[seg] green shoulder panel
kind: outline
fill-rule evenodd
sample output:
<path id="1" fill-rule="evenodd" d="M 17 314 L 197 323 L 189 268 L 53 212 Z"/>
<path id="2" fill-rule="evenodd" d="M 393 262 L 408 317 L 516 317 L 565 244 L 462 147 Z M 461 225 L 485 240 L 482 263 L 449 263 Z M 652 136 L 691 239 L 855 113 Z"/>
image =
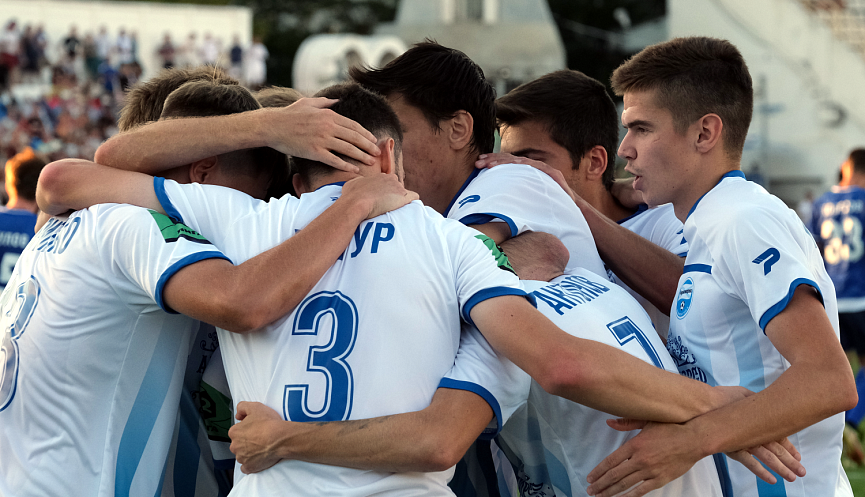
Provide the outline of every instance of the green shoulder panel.
<path id="1" fill-rule="evenodd" d="M 178 222 L 167 216 L 159 213 L 153 210 L 148 210 L 154 219 L 166 243 L 176 242 L 180 237 L 196 243 L 211 244 L 208 240 L 197 232 L 182 223 Z"/>
<path id="2" fill-rule="evenodd" d="M 479 234 L 474 237 L 483 242 L 486 247 L 490 250 L 496 261 L 499 268 L 510 272 L 516 274 L 509 262 L 507 256 L 495 242 L 493 239 L 483 234 Z"/>

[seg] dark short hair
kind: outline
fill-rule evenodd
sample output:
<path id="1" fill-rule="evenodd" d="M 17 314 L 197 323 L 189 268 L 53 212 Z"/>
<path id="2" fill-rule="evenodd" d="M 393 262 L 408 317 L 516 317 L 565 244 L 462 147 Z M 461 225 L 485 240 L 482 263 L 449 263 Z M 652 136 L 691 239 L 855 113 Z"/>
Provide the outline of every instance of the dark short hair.
<path id="1" fill-rule="evenodd" d="M 481 68 L 461 51 L 445 47 L 433 41 L 427 40 L 415 45 L 380 69 L 352 67 L 349 72 L 351 79 L 367 89 L 386 96 L 398 93 L 410 104 L 420 109 L 432 127 L 438 131 L 440 121 L 452 118 L 461 110 L 468 112 L 474 120 L 471 147 L 477 154 L 493 152 L 495 136 L 495 89 L 486 79 Z"/>
<path id="2" fill-rule="evenodd" d="M 496 101 L 496 113 L 499 125 L 505 127 L 529 121 L 537 121 L 544 125 L 552 140 L 567 150 L 571 158 L 574 170 L 578 168 L 581 158 L 596 145 L 603 146 L 607 153 L 607 166 L 602 178 L 604 186 L 609 189 L 613 183 L 619 124 L 617 110 L 604 85 L 579 71 L 571 70 L 560 70 L 548 74 L 518 87 Z"/>
<path id="3" fill-rule="evenodd" d="M 286 107 L 304 97 L 299 91 L 289 87 L 270 86 L 261 89 L 253 93 L 255 97 L 263 107 Z"/>
<path id="4" fill-rule="evenodd" d="M 402 132 L 398 118 L 386 100 L 380 95 L 373 93 L 354 83 L 348 83 L 331 86 L 320 91 L 314 96 L 338 99 L 330 108 L 333 112 L 353 120 L 377 137 L 389 137 L 395 140 L 395 156 L 400 155 L 402 140 Z M 292 157 L 292 172 L 300 173 L 307 180 L 315 176 L 332 172 L 333 168 L 321 162 L 297 157 Z"/>
<path id="5" fill-rule="evenodd" d="M 851 151 L 849 155 L 849 159 L 852 163 L 854 171 L 860 174 L 865 174 L 865 148 L 858 148 Z"/>
<path id="6" fill-rule="evenodd" d="M 8 161 L 7 173 L 9 174 L 13 182 L 12 186 L 17 193 L 19 198 L 31 201 L 35 201 L 36 188 L 39 176 L 47 162 L 38 157 L 33 157 L 23 160 L 12 160 Z"/>
<path id="7" fill-rule="evenodd" d="M 228 76 L 222 69 L 211 65 L 185 69 L 178 68 L 164 69 L 152 78 L 133 87 L 126 96 L 126 102 L 120 113 L 118 127 L 120 131 L 126 131 L 145 123 L 158 120 L 162 112 L 164 103 L 169 94 L 184 84 L 193 81 L 209 81 L 224 85 L 239 85 L 238 81 Z"/>
<path id="8" fill-rule="evenodd" d="M 723 122 L 724 147 L 730 157 L 740 160 L 753 111 L 753 86 L 751 77 L 743 57 L 736 47 L 727 40 L 705 37 L 683 37 L 647 47 L 617 68 L 612 75 L 612 86 L 617 95 L 623 95 L 628 92 L 655 91 L 657 105 L 670 111 L 677 129 L 681 133 L 697 120 L 709 113 L 717 114 Z"/>

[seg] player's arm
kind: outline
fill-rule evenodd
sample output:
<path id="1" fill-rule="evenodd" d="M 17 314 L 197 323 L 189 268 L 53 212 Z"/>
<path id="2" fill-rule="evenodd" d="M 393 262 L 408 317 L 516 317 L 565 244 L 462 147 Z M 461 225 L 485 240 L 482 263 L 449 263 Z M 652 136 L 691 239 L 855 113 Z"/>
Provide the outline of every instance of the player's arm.
<path id="1" fill-rule="evenodd" d="M 608 267 L 626 284 L 663 312 L 668 315 L 674 301 L 679 278 L 683 273 L 684 260 L 674 254 L 617 224 L 574 193 L 565 180 L 561 172 L 541 162 L 508 154 L 486 154 L 476 163 L 476 167 L 492 167 L 499 164 L 510 163 L 520 163 L 530 165 L 544 172 L 554 179 L 571 197 L 583 213 L 595 240 L 599 254 Z"/>
<path id="2" fill-rule="evenodd" d="M 323 98 L 303 99 L 286 108 L 268 108 L 231 115 L 196 118 L 172 119 L 154 122 L 114 136 L 96 150 L 95 162 L 113 167 L 153 174 L 209 157 L 237 150 L 260 147 L 270 147 L 290 156 L 299 156 L 322 162 L 341 170 L 357 171 L 357 167 L 341 159 L 336 153 L 368 164 L 379 152 L 374 135 L 355 122 L 328 109 L 336 100 Z"/>
<path id="3" fill-rule="evenodd" d="M 282 420 L 279 414 L 263 404 L 243 402 L 238 405 L 237 422 L 228 432 L 232 440 L 231 447 L 246 474 L 261 471 L 284 459 L 288 459 L 377 471 L 396 472 L 426 472 L 446 470 L 457 463 L 491 420 L 493 413 L 488 403 L 478 395 L 464 390 L 438 388 L 429 407 L 419 411 L 363 420 L 316 423 L 301 423 Z"/>
<path id="4" fill-rule="evenodd" d="M 613 496 L 640 481 L 645 482 L 624 496 L 629 497 L 639 496 L 678 477 L 704 456 L 715 453 L 736 451 L 786 437 L 837 413 L 850 409 L 857 404 L 857 396 L 852 373 L 824 309 L 811 286 L 800 285 L 795 291 L 788 307 L 768 323 L 765 329 L 767 337 L 792 366 L 763 391 L 680 425 L 657 425 L 649 426 L 602 462 L 589 476 L 590 495 Z"/>

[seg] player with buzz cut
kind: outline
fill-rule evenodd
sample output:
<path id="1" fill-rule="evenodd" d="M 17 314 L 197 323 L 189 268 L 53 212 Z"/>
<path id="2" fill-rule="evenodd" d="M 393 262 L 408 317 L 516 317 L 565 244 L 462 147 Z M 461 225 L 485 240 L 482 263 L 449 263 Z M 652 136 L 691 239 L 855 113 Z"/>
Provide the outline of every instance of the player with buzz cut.
<path id="1" fill-rule="evenodd" d="M 83 495 L 157 495 L 162 487 L 169 442 L 175 429 L 181 385 L 197 318 L 206 315 L 211 322 L 238 331 L 259 327 L 290 310 L 346 247 L 357 225 L 365 216 L 385 211 L 375 201 L 383 192 L 391 208 L 407 202 L 406 191 L 392 179 L 370 178 L 346 187 L 346 194 L 302 234 L 262 256 L 237 267 L 195 231 L 166 215 L 129 206 L 106 204 L 51 219 L 26 247 L 0 300 L 0 365 L 0 494 L 7 496 L 61 496 L 73 491 Z M 41 174 L 37 197 L 45 206 L 45 185 L 58 180 L 58 168 L 48 165 Z M 232 184 L 231 177 L 243 184 L 243 171 L 221 171 L 218 157 L 208 171 Z M 99 191 L 105 175 L 87 180 L 88 187 Z M 125 193 L 147 194 L 125 186 Z M 208 281 L 207 290 L 202 292 L 201 281 Z"/>
<path id="2" fill-rule="evenodd" d="M 463 344 L 473 336 L 460 333 L 460 318 L 475 323 L 491 344 L 532 375 L 547 390 L 623 416 L 642 416 L 674 422 L 717 407 L 741 394 L 732 390 L 719 390 L 662 370 L 603 344 L 574 338 L 559 330 L 528 303 L 513 274 L 500 270 L 482 237 L 416 203 L 360 226 L 353 243 L 293 314 L 254 334 L 242 336 L 220 332 L 229 381 L 236 401 L 259 398 L 282 419 L 306 421 L 349 420 L 343 448 L 359 450 L 365 463 L 386 456 L 369 445 L 353 445 L 349 439 L 381 422 L 361 418 L 419 409 L 434 401 L 447 412 L 451 392 L 460 392 L 461 405 L 443 420 L 481 411 L 458 429 L 461 442 L 474 440 L 495 415 L 497 431 L 515 405 L 500 396 L 516 386 L 497 384 L 491 374 L 502 369 L 479 341 L 464 349 Z M 322 164 L 297 161 L 302 174 L 294 179 L 295 187 L 304 194 L 299 201 L 288 197 L 264 204 L 222 189 L 209 189 L 204 185 L 179 185 L 131 172 L 112 171 L 92 163 L 67 168 L 66 187 L 77 184 L 85 190 L 71 195 L 73 202 L 89 202 L 108 196 L 159 204 L 211 236 L 239 261 L 273 243 L 292 235 L 340 195 L 341 181 L 355 177 L 356 173 L 335 171 Z M 448 443 L 401 446 L 408 452 L 416 451 L 415 458 L 389 459 L 390 470 L 360 471 L 287 460 L 261 473 L 241 479 L 234 490 L 245 495 L 280 492 L 317 495 L 331 490 L 340 494 L 381 492 L 405 496 L 407 492 L 448 494 L 447 479 L 465 447 L 449 439 Z M 323 95 L 340 100 L 332 106 L 378 132 L 380 153 L 372 166 L 358 166 L 362 175 L 399 172 L 398 140 L 401 126 L 382 99 L 356 86 L 327 89 Z M 131 198 L 129 185 L 154 185 L 156 198 Z M 389 471 L 417 469 L 425 464 L 438 465 L 432 473 L 393 474 Z M 442 455 L 436 463 L 417 461 L 425 450 Z M 90 178 L 103 177 L 101 189 L 88 188 Z M 396 268 L 400 280 L 411 281 L 412 285 L 397 284 L 392 275 Z M 593 284 L 584 284 L 583 292 L 598 290 Z M 430 319 L 417 319 L 417 312 L 430 313 Z M 405 340 L 405 329 L 412 329 L 412 340 Z M 52 209 L 69 207 L 69 203 L 59 202 Z M 387 443 L 389 437 L 379 437 L 375 443 Z"/>
<path id="3" fill-rule="evenodd" d="M 687 255 L 687 243 L 682 236 L 682 222 L 676 218 L 671 204 L 649 208 L 645 203 L 633 208 L 622 205 L 611 192 L 615 169 L 615 160 L 619 129 L 618 112 L 604 85 L 580 72 L 572 70 L 561 70 L 546 75 L 518 87 L 496 100 L 496 115 L 501 135 L 501 154 L 488 154 L 482 157 L 482 165 L 525 161 L 512 155 L 540 161 L 559 171 L 566 187 L 610 219 L 680 257 Z M 624 286 L 646 309 L 663 341 L 669 327 L 669 306 L 659 309 L 628 287 L 613 274 L 613 281 Z"/>

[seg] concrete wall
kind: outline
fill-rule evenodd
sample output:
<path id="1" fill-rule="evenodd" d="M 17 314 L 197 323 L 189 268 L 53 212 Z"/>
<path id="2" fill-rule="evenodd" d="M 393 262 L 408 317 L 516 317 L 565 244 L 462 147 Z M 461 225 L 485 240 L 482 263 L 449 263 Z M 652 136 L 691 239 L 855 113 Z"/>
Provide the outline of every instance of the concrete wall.
<path id="1" fill-rule="evenodd" d="M 755 113 L 746 143 L 742 166 L 747 173 L 753 163 L 759 163 L 763 174 L 770 180 L 770 189 L 788 203 L 796 203 L 810 188 L 817 196 L 836 182 L 840 164 L 852 148 L 865 145 L 865 95 L 860 88 L 865 78 L 865 61 L 847 45 L 834 37 L 826 25 L 793 0 L 668 0 L 669 26 L 670 37 L 693 35 L 713 36 L 728 39 L 739 48 L 746 60 L 755 83 Z"/>
<path id="2" fill-rule="evenodd" d="M 234 35 L 238 35 L 243 47 L 250 46 L 252 34 L 252 10 L 245 7 L 220 7 L 178 4 L 162 4 L 146 2 L 75 1 L 67 0 L 0 0 L 0 21 L 4 26 L 9 19 L 16 18 L 20 28 L 27 24 L 43 24 L 49 37 L 50 49 L 49 55 L 55 58 L 59 45 L 68 33 L 71 25 L 76 25 L 81 40 L 88 31 L 96 34 L 101 26 L 105 25 L 112 40 L 116 38 L 119 28 L 124 27 L 128 32 L 136 31 L 138 35 L 138 55 L 146 78 L 162 67 L 155 53 L 165 33 L 171 34 L 173 42 L 178 45 L 185 41 L 190 32 L 196 32 L 199 44 L 207 32 L 222 40 L 223 48 L 229 49 Z"/>

